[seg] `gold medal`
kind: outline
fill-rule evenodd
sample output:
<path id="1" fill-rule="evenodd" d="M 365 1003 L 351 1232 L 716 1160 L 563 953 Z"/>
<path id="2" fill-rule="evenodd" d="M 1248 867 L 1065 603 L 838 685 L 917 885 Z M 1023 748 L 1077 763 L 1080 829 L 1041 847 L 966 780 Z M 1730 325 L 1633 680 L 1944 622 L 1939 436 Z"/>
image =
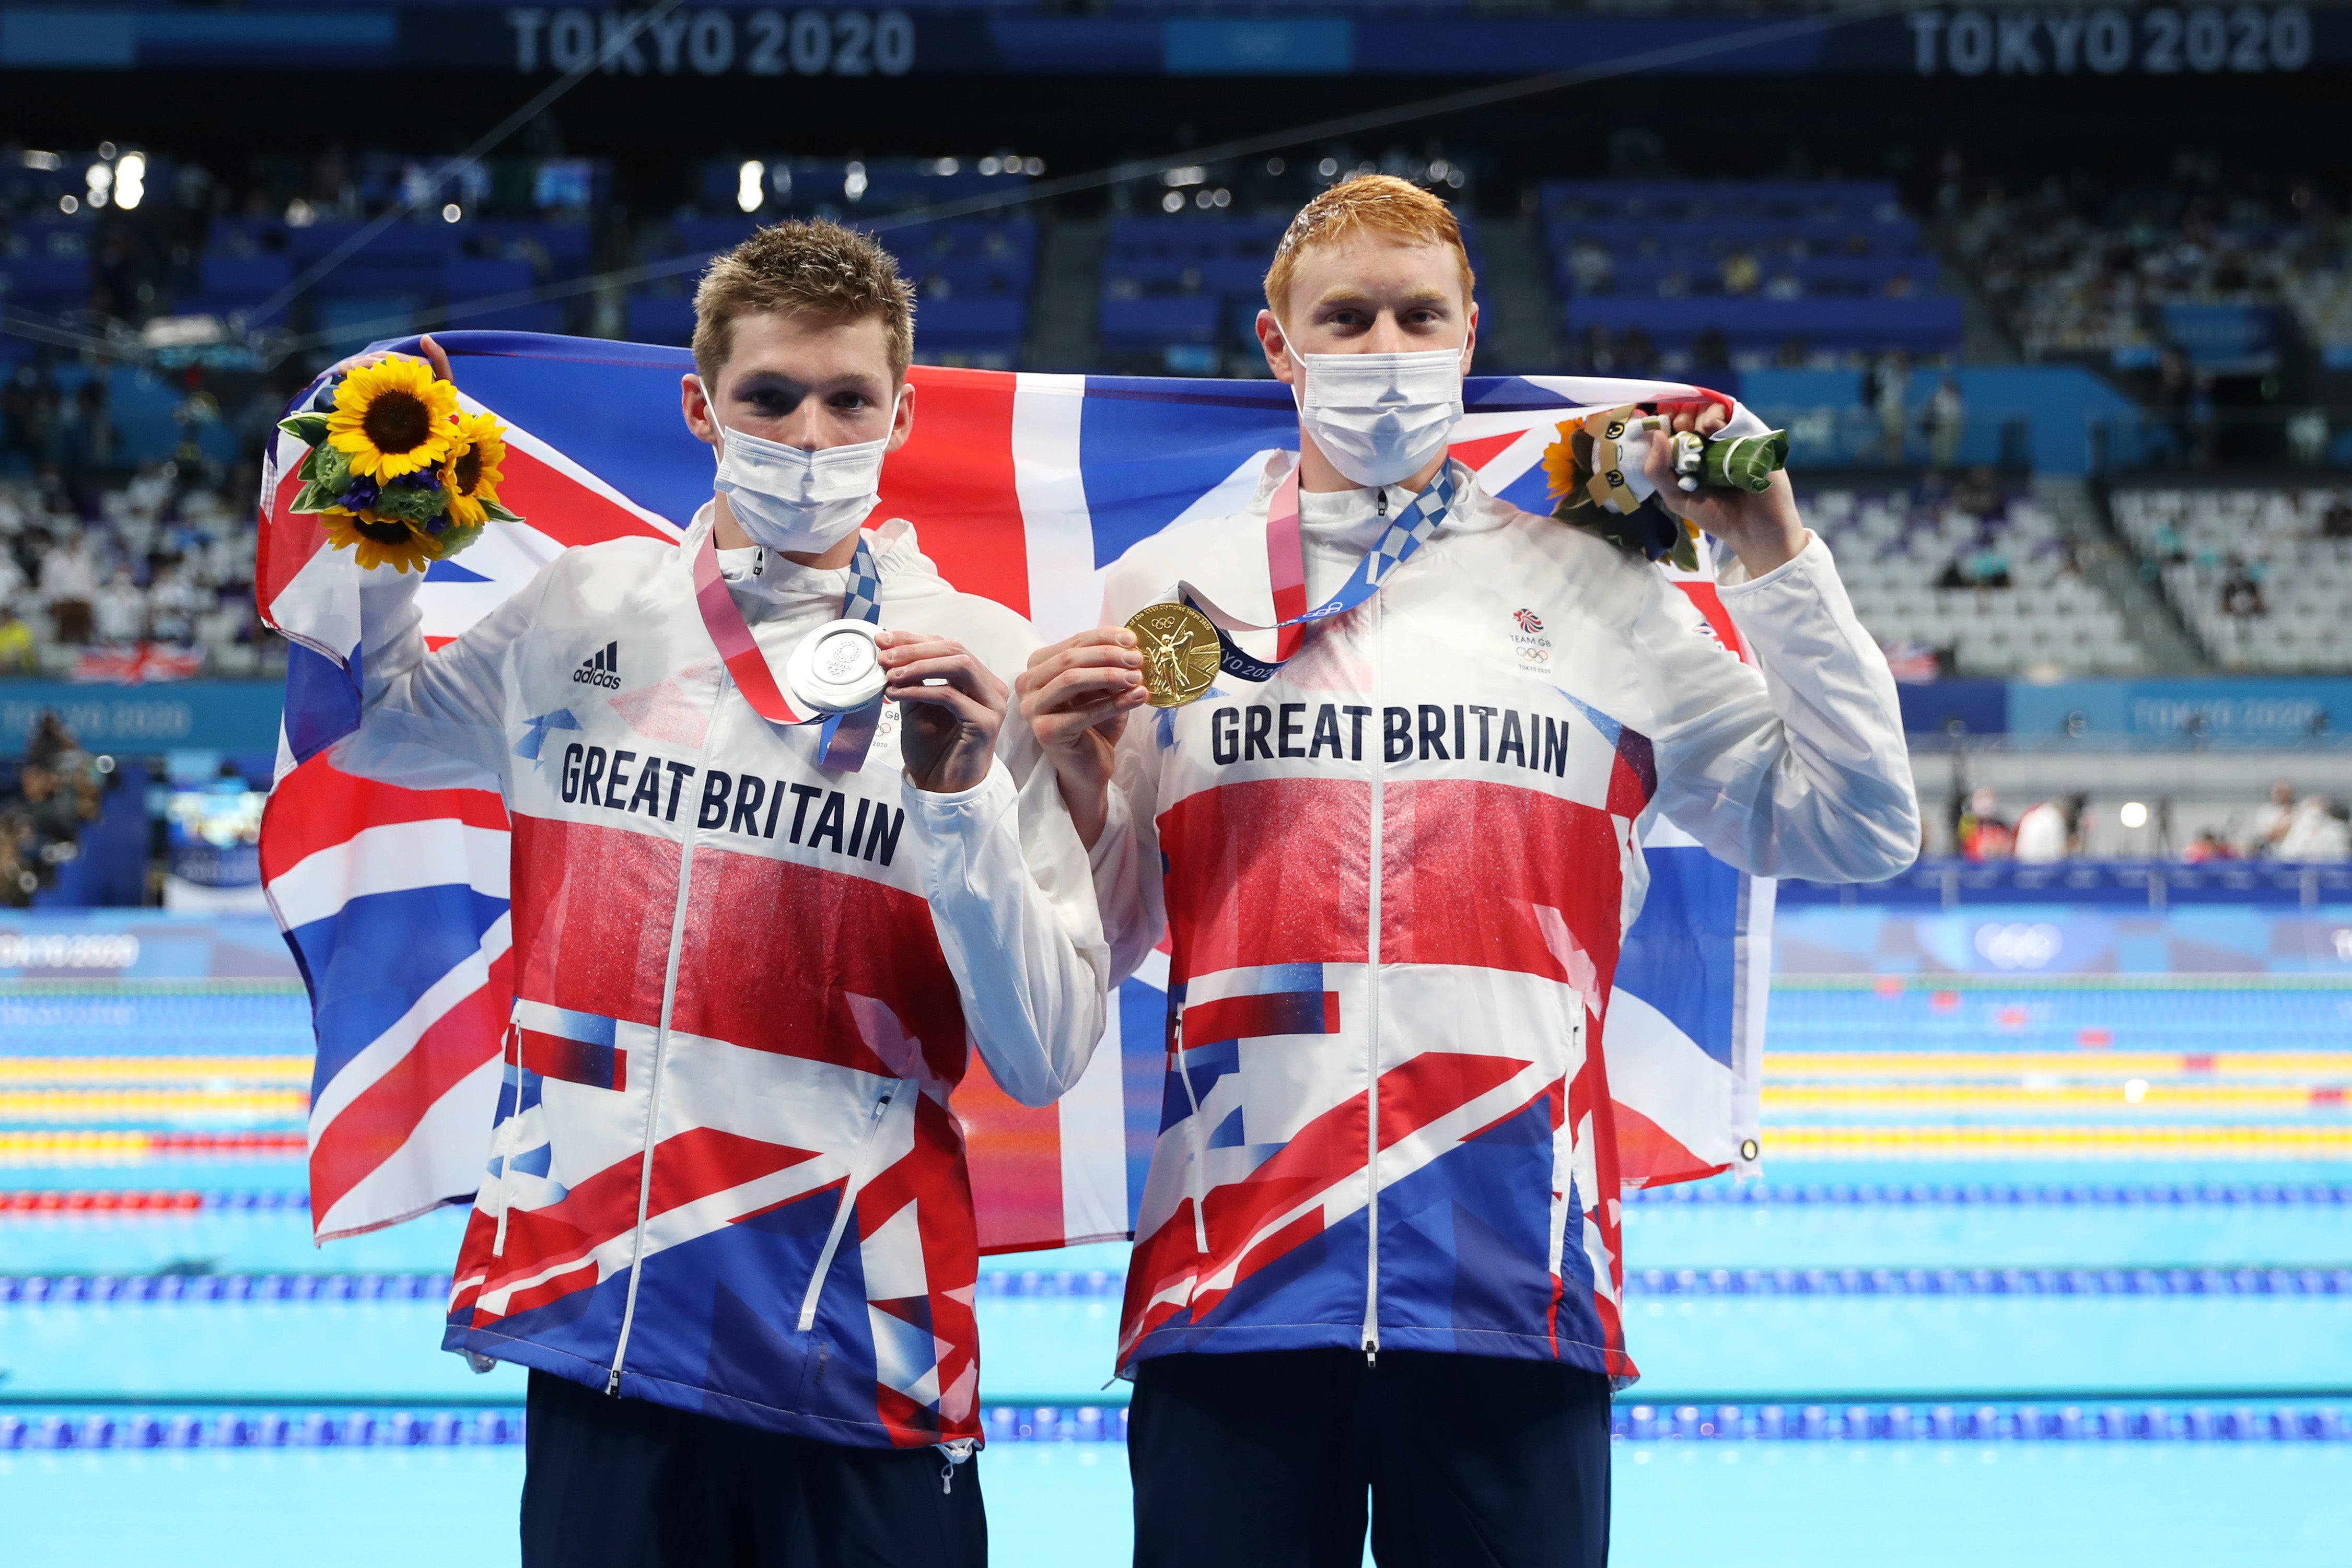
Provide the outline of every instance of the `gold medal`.
<path id="1" fill-rule="evenodd" d="M 1150 706 L 1171 708 L 1189 704 L 1208 691 L 1221 664 L 1222 650 L 1215 626 L 1201 612 L 1180 602 L 1159 602 L 1147 607 L 1126 622 L 1127 629 L 1134 633 L 1144 660 L 1142 676 Z"/>

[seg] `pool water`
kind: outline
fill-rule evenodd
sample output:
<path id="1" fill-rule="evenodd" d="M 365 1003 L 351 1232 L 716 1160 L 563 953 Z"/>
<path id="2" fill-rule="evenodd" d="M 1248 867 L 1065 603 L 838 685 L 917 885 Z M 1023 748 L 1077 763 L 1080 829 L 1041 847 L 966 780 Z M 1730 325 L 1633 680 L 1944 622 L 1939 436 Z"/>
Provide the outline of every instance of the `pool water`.
<path id="1" fill-rule="evenodd" d="M 1615 1409 L 1616 1561 L 1814 1564 L 1864 1552 L 1918 1563 L 2344 1562 L 2352 1435 L 2352 987 L 2303 980 L 2195 984 L 2160 978 L 2074 985 L 1781 982 L 1772 1001 L 1764 1138 L 1769 1180 L 1633 1194 L 1625 1211 L 1627 1324 L 1643 1378 Z M 442 1297 L 463 1217 L 452 1211 L 316 1249 L 302 1196 L 309 1023 L 298 991 L 245 986 L 0 990 L 0 1506 L 10 1562 L 246 1563 L 331 1552 L 341 1564 L 513 1562 L 522 1377 L 510 1367 L 479 1377 L 437 1349 Z M 979 1302 L 991 1446 L 980 1461 L 999 1562 L 1118 1564 L 1129 1550 L 1121 1384 L 1107 1386 L 1124 1249 L 1112 1246 L 987 1260 Z"/>

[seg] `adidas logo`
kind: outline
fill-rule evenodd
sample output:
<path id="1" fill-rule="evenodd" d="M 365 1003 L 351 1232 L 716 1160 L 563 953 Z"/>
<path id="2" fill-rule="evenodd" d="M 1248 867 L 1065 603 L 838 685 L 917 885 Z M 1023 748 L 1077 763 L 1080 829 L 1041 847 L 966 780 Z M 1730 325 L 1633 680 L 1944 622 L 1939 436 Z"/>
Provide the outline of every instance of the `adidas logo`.
<path id="1" fill-rule="evenodd" d="M 617 641 L 608 643 L 583 663 L 572 677 L 575 683 L 597 685 L 609 689 L 618 689 L 620 680 L 617 671 Z"/>

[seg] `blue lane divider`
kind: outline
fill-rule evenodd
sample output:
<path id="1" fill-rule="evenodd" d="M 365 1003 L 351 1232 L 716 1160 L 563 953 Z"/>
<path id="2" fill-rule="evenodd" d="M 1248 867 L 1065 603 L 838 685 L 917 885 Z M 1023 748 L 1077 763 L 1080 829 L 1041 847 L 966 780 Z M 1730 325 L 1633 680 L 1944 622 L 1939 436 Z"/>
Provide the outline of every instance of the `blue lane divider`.
<path id="1" fill-rule="evenodd" d="M 2162 1442 L 2352 1442 L 2352 1421 L 2339 1406 L 2278 1404 L 2017 1404 L 1916 1406 L 1899 1403 L 1822 1405 L 1617 1406 L 1612 1411 L 1612 1437 L 1628 1442 L 1694 1441 Z M 179 1414 L 47 1412 L 25 1416 L 0 1412 L 0 1450 L 292 1448 L 508 1447 L 523 1443 L 527 1420 L 521 1408 L 377 1412 L 321 1409 L 230 1410 Z M 999 1406 L 983 1410 L 983 1427 L 990 1443 L 1126 1443 L 1130 1412 L 1121 1406 Z"/>
<path id="2" fill-rule="evenodd" d="M 1748 1296 L 2325 1297 L 2352 1299 L 2352 1268 L 2034 1269 L 1694 1269 L 1631 1270 L 1624 1281 L 1627 1295 L 1703 1297 Z M 94 1305 L 178 1302 L 446 1301 L 452 1287 L 450 1275 L 425 1273 L 55 1275 L 0 1276 L 0 1305 Z M 1125 1281 L 1119 1272 L 1097 1270 L 984 1270 L 978 1278 L 979 1298 L 1104 1298 L 1120 1295 Z"/>
<path id="3" fill-rule="evenodd" d="M 2087 1409 L 2080 1405 L 2019 1404 L 1919 1407 L 1908 1404 L 1693 1406 L 1667 1409 L 1645 1405 L 1616 1405 L 1612 1413 L 1612 1437 L 1637 1443 L 1664 1440 L 1931 1441 L 2352 1441 L 2352 1421 L 2338 1406 L 2238 1404 L 2224 1406 L 2113 1403 Z"/>
<path id="4" fill-rule="evenodd" d="M 193 1301 L 447 1301 L 453 1279 L 446 1273 L 278 1274 L 165 1273 L 135 1275 L 0 1276 L 0 1303 L 62 1305 Z"/>
<path id="5" fill-rule="evenodd" d="M 2142 1269 L 2122 1270 L 1921 1269 L 1748 1270 L 1645 1270 L 1627 1273 L 1627 1294 L 1696 1296 L 1875 1295 L 2185 1296 L 2352 1296 L 2352 1269 Z"/>
<path id="6" fill-rule="evenodd" d="M 2018 1185 L 1996 1183 L 1780 1184 L 1761 1180 L 1747 1182 L 1684 1183 L 1623 1193 L 1627 1206 L 1694 1204 L 1874 1206 L 1877 1205 L 2125 1206 L 2158 1207 L 2200 1205 L 2352 1205 L 2352 1184 L 2192 1183 L 2140 1185 Z"/>
<path id="7" fill-rule="evenodd" d="M 27 1417 L 0 1412 L 0 1449 L 93 1449 L 278 1448 L 384 1448 L 518 1445 L 524 1441 L 524 1413 L 515 1409 L 393 1411 L 257 1410 L 165 1414 L 41 1414 Z"/>

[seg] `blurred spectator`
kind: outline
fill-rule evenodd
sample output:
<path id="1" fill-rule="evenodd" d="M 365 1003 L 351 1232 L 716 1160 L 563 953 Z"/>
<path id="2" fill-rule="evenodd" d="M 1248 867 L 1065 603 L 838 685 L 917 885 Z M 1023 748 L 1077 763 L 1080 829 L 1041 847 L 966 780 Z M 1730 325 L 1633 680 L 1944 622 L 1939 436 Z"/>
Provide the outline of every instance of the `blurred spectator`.
<path id="1" fill-rule="evenodd" d="M 2320 537 L 2327 538 L 2352 538 L 2352 505 L 2340 499 L 2329 505 L 2324 515 L 2318 530 Z"/>
<path id="2" fill-rule="evenodd" d="M 2297 805 L 2286 831 L 2279 841 L 2277 854 L 2283 861 L 2339 862 L 2352 858 L 2352 827 L 2326 798 L 2314 794 L 2305 796 Z"/>
<path id="3" fill-rule="evenodd" d="M 2021 814 L 2015 828 L 2013 851 L 2015 858 L 2021 863 L 2053 863 L 2076 856 L 2081 851 L 2081 821 L 2087 800 L 2077 793 L 2064 798 L 2043 800 Z"/>
<path id="4" fill-rule="evenodd" d="M 37 648 L 33 628 L 17 612 L 13 603 L 0 600 L 0 674 L 30 674 L 37 670 Z"/>
<path id="5" fill-rule="evenodd" d="M 48 608 L 57 642 L 76 645 L 89 642 L 91 634 L 93 604 L 98 586 L 96 563 L 80 529 L 77 528 L 50 548 L 42 558 L 40 569 L 40 592 Z"/>
<path id="6" fill-rule="evenodd" d="M 2200 831 L 2197 838 L 2183 850 L 2181 859 L 2188 863 L 2202 863 L 2237 858 L 2235 852 L 2213 829 Z"/>
<path id="7" fill-rule="evenodd" d="M 2229 559 L 2229 571 L 2220 589 L 2221 607 L 2225 613 L 2240 616 L 2259 616 L 2267 613 L 2267 606 L 2260 580 L 2242 556 L 2232 554 Z"/>
<path id="8" fill-rule="evenodd" d="M 106 584 L 100 589 L 93 601 L 92 623 L 99 641 L 109 643 L 131 643 L 142 640 L 147 633 L 147 614 L 145 599 L 134 580 L 129 563 L 117 564 Z"/>
<path id="9" fill-rule="evenodd" d="M 1946 375 L 1930 396 L 1924 420 L 1933 466 L 1947 472 L 1955 466 L 1965 425 L 1965 402 L 1958 379 Z"/>
<path id="10" fill-rule="evenodd" d="M 1990 787 L 1981 787 L 1975 790 L 1957 820 L 1955 836 L 1962 855 L 1972 861 L 2009 859 L 2013 852 L 2013 836 L 2010 825 L 1998 815 L 1996 792 Z"/>
<path id="11" fill-rule="evenodd" d="M 2262 856 L 2275 855 L 2294 820 L 2295 798 L 2291 781 L 2281 778 L 2272 784 L 2269 800 L 2253 812 L 2252 835 L 2247 847 L 2249 855 Z"/>
<path id="12" fill-rule="evenodd" d="M 44 710 L 28 735 L 24 758 L 25 766 L 56 768 L 66 765 L 81 754 L 81 746 L 77 734 L 55 710 Z"/>
<path id="13" fill-rule="evenodd" d="M 1907 416 L 1909 374 L 1906 359 L 1901 353 L 1889 351 L 1866 372 L 1864 392 L 1864 401 L 1875 410 L 1880 427 L 1879 461 L 1889 468 L 1902 465 Z"/>

